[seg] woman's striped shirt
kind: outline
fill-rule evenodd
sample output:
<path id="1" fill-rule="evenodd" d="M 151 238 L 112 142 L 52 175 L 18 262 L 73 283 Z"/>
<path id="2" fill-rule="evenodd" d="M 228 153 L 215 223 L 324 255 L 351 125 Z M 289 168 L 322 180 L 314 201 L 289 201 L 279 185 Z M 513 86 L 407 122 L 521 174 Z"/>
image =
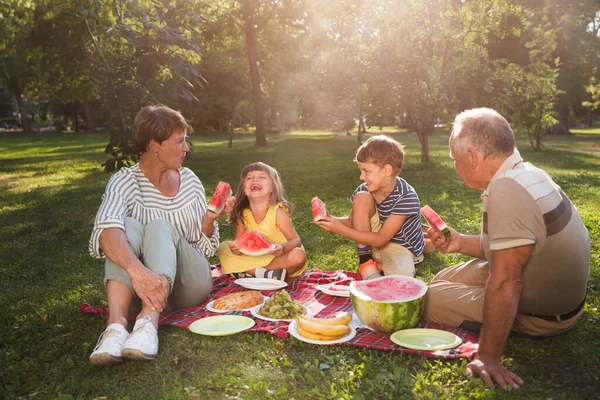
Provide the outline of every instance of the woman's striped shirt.
<path id="1" fill-rule="evenodd" d="M 207 257 L 215 256 L 219 243 L 218 222 L 214 222 L 214 234 L 209 238 L 202 231 L 202 223 L 207 211 L 207 206 L 204 187 L 197 176 L 188 168 L 180 168 L 180 190 L 175 196 L 169 197 L 162 194 L 145 176 L 137 164 L 129 168 L 123 168 L 111 177 L 107 185 L 102 202 L 96 216 L 95 222 L 89 244 L 89 250 L 91 255 L 96 258 L 101 258 L 105 257 L 99 246 L 99 237 L 103 230 L 109 228 L 118 228 L 124 230 L 126 217 L 130 217 L 139 221 L 144 226 L 151 221 L 158 218 L 167 220 L 174 226 L 185 240 Z"/>
<path id="2" fill-rule="evenodd" d="M 382 226 L 390 215 L 399 215 L 407 217 L 400 229 L 389 241 L 399 244 L 412 252 L 418 257 L 423 253 L 425 246 L 422 230 L 419 198 L 416 192 L 404 179 L 397 177 L 396 186 L 386 199 L 376 205 Z M 355 191 L 351 197 L 351 203 L 357 193 L 368 192 L 367 186 L 363 182 Z"/>

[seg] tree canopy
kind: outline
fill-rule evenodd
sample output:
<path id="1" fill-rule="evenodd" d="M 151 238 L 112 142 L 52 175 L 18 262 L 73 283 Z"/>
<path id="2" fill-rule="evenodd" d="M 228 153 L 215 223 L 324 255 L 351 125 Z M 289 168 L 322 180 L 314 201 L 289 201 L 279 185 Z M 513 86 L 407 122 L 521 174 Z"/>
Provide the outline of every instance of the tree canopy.
<path id="1" fill-rule="evenodd" d="M 98 124 L 111 129 L 113 137 L 107 150 L 118 168 L 128 157 L 127 132 L 137 109 L 144 104 L 160 102 L 181 110 L 196 128 L 233 132 L 237 126 L 256 127 L 256 145 L 267 145 L 266 131 L 285 132 L 289 127 L 349 131 L 357 127 L 360 135 L 368 126 L 399 125 L 416 131 L 421 142 L 421 160 L 428 160 L 428 139 L 436 123 L 448 123 L 459 110 L 486 105 L 501 110 L 518 131 L 527 133 L 533 147 L 540 148 L 543 135 L 555 124 L 554 132 L 567 132 L 575 122 L 590 123 L 597 101 L 597 84 L 600 80 L 600 4 L 595 0 L 565 2 L 558 0 L 337 0 L 238 0 L 129 0 L 58 2 L 47 0 L 4 0 L 0 2 L 0 90 L 18 106 L 26 130 L 52 116 L 58 122 L 83 116 L 87 127 Z"/>

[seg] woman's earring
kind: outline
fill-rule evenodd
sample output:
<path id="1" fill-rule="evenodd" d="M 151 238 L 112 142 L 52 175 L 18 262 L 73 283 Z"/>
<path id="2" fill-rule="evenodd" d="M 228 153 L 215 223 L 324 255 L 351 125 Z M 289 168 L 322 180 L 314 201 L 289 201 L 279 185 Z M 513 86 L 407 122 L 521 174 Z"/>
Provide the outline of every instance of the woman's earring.
<path id="1" fill-rule="evenodd" d="M 158 156 L 158 152 L 154 152 L 154 154 L 157 158 Z"/>

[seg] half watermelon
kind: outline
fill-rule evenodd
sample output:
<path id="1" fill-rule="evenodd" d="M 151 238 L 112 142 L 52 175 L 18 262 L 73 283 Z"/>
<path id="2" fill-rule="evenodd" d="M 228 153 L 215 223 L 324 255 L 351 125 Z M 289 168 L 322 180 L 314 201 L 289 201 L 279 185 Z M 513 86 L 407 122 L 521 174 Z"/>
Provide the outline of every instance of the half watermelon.
<path id="1" fill-rule="evenodd" d="M 234 240 L 234 242 L 238 247 L 240 252 L 247 255 L 252 256 L 258 256 L 266 254 L 275 246 L 257 231 L 245 231 L 244 233 Z"/>
<path id="2" fill-rule="evenodd" d="M 321 200 L 317 197 L 314 197 L 311 202 L 312 209 L 313 221 L 318 221 L 324 219 L 327 215 L 326 204 Z"/>
<path id="3" fill-rule="evenodd" d="M 424 217 L 427 221 L 429 225 L 435 229 L 439 230 L 447 239 L 450 237 L 451 233 L 445 222 L 441 218 L 432 208 L 426 205 L 421 208 L 421 212 Z"/>
<path id="4" fill-rule="evenodd" d="M 232 195 L 232 190 L 229 184 L 225 182 L 219 182 L 208 206 L 208 210 L 216 214 L 220 214 L 224 209 L 226 200 Z"/>
<path id="5" fill-rule="evenodd" d="M 418 325 L 424 310 L 424 297 L 428 287 L 422 280 L 406 276 L 392 275 L 364 281 L 352 281 L 349 286 L 351 300 L 354 311 L 362 323 L 378 331 L 386 333 L 391 333 L 402 329 L 413 328 Z"/>

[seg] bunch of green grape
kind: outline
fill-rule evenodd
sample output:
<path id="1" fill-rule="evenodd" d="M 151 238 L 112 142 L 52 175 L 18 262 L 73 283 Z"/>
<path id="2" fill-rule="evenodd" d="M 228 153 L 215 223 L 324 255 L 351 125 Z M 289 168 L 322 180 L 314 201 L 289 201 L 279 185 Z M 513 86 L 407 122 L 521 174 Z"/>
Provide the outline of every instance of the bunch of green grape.
<path id="1" fill-rule="evenodd" d="M 286 290 L 283 290 L 272 295 L 259 310 L 258 314 L 262 316 L 274 319 L 292 319 L 297 314 L 306 314 L 306 308 L 299 302 L 291 299 Z"/>

